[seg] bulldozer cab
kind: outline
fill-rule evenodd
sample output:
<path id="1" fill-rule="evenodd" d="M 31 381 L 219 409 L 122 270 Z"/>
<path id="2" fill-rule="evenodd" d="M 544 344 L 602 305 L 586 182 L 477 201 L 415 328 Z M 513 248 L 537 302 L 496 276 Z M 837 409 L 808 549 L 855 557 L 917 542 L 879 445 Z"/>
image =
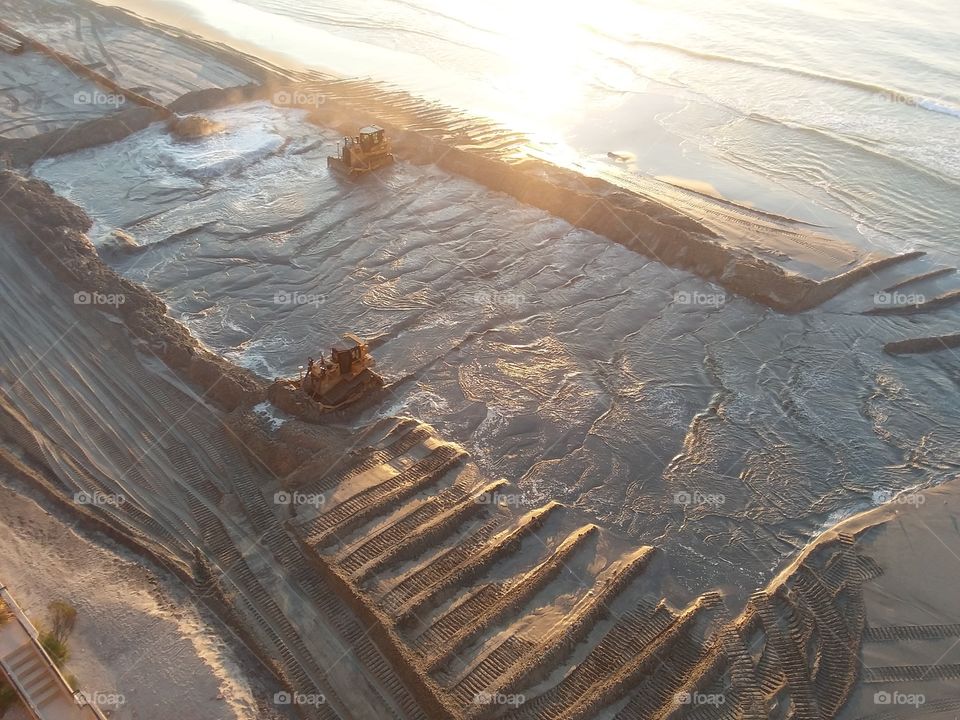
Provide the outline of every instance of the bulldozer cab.
<path id="1" fill-rule="evenodd" d="M 378 126 L 372 125 L 361 128 L 357 140 L 364 152 L 369 152 L 374 149 L 383 144 L 384 140 L 384 130 Z"/>
<path id="2" fill-rule="evenodd" d="M 354 364 L 362 361 L 366 351 L 366 345 L 355 336 L 349 334 L 344 336 L 344 341 L 332 347 L 331 352 L 331 359 L 332 363 L 338 366 L 341 374 L 346 375 L 350 373 Z"/>

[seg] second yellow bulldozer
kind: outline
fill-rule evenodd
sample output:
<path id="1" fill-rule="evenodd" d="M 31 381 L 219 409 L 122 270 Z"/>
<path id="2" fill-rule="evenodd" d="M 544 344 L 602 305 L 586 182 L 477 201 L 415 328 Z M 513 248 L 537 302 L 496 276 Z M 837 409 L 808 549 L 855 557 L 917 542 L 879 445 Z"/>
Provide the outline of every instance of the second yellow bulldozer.
<path id="1" fill-rule="evenodd" d="M 328 167 L 342 173 L 355 177 L 393 163 L 392 145 L 383 128 L 375 125 L 369 125 L 359 129 L 358 134 L 352 137 L 345 137 L 339 142 L 336 156 L 328 156 Z"/>

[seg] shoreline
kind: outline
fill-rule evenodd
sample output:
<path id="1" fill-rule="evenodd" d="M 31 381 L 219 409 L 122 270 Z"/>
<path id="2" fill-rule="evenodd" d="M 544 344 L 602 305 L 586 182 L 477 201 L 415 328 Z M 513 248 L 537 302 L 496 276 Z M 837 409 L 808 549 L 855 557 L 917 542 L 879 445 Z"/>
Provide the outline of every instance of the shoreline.
<path id="1" fill-rule="evenodd" d="M 798 313 L 817 307 L 858 282 L 887 267 L 917 259 L 923 252 L 860 258 L 855 266 L 830 268 L 826 248 L 832 243 L 841 249 L 844 243 L 791 228 L 765 224 L 772 215 L 738 206 L 740 213 L 753 213 L 755 225 L 739 240 L 719 233 L 741 232 L 744 220 L 739 215 L 732 224 L 721 211 L 705 223 L 696 219 L 696 212 L 683 210 L 683 198 L 668 198 L 670 184 L 641 178 L 635 189 L 621 187 L 605 177 L 589 177 L 525 153 L 524 138 L 486 121 L 465 117 L 448 108 L 375 83 L 325 77 L 317 73 L 294 75 L 265 63 L 255 66 L 255 83 L 240 87 L 196 90 L 163 107 L 83 65 L 84 75 L 107 89 L 125 94 L 139 107 L 95 119 L 71 128 L 24 139 L 0 141 L 0 153 L 7 154 L 16 167 L 27 167 L 39 159 L 115 141 L 173 114 L 197 113 L 244 101 L 285 99 L 282 106 L 306 110 L 313 122 L 352 133 L 358 118 L 371 116 L 393 136 L 396 155 L 414 164 L 432 164 L 594 232 L 661 263 L 692 272 L 736 294 L 785 313 Z M 821 243 L 825 278 L 813 279 L 764 257 L 772 249 L 781 255 L 795 234 Z M 238 51 L 177 30 L 177 38 L 199 46 L 230 65 L 238 64 L 249 71 L 250 58 Z M 61 58 L 65 55 L 10 28 L 39 51 Z M 143 21 L 127 11 L 111 8 L 130 22 Z M 492 135 L 494 139 L 484 142 L 470 138 L 472 133 Z M 718 208 L 730 207 L 729 201 L 715 201 Z M 709 196 L 693 193 L 701 202 Z M 322 97 L 319 105 L 309 98 Z"/>

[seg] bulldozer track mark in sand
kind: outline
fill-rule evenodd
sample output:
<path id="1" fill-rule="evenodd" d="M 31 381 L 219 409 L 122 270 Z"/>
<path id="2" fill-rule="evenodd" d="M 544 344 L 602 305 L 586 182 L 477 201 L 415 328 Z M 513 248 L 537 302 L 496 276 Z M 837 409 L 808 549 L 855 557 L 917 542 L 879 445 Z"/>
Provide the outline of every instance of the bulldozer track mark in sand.
<path id="1" fill-rule="evenodd" d="M 412 530 L 427 523 L 438 514 L 462 502 L 468 493 L 454 484 L 416 506 L 400 508 L 403 514 L 388 523 L 362 536 L 360 541 L 349 546 L 338 556 L 337 563 L 348 572 L 355 572 L 384 553 L 406 538 Z"/>
<path id="2" fill-rule="evenodd" d="M 500 518 L 494 518 L 477 529 L 460 543 L 445 550 L 426 565 L 404 578 L 381 596 L 380 603 L 386 612 L 395 617 L 400 609 L 410 600 L 465 563 L 500 529 L 501 523 Z"/>
<path id="3" fill-rule="evenodd" d="M 759 592 L 752 595 L 751 602 L 762 621 L 767 636 L 783 670 L 794 706 L 796 720 L 819 720 L 821 713 L 813 690 L 810 669 L 802 652 L 803 644 L 792 607 L 763 592 Z"/>
<path id="4" fill-rule="evenodd" d="M 357 569 L 356 580 L 362 582 L 371 576 L 403 561 L 415 558 L 442 542 L 460 530 L 468 521 L 487 512 L 487 506 L 478 503 L 475 496 L 468 496 L 459 488 L 450 488 L 449 496 L 443 497 L 446 491 L 428 501 L 411 514 L 418 517 L 407 517 L 402 527 L 392 526 L 392 544 L 384 547 L 368 562 Z M 499 482 L 487 487 L 499 487 Z"/>
<path id="5" fill-rule="evenodd" d="M 682 691 L 697 691 L 702 687 L 706 687 L 720 677 L 728 662 L 722 651 L 721 643 L 715 634 L 710 636 L 697 624 L 712 621 L 696 619 L 682 628 L 671 649 L 669 659 L 656 665 L 650 674 L 645 676 L 626 704 L 615 716 L 615 720 L 639 720 L 654 717 L 659 718 L 668 716 L 678 710 L 677 696 Z M 702 608 L 698 615 L 708 618 L 715 610 L 719 620 L 722 601 L 718 594 L 708 593 L 698 600 Z M 702 707 L 692 711 L 697 714 L 704 712 Z"/>
<path id="6" fill-rule="evenodd" d="M 662 603 L 655 606 L 643 603 L 622 617 L 603 637 L 580 664 L 576 665 L 560 682 L 506 715 L 512 720 L 555 720 L 578 699 L 583 696 L 629 658 L 637 649 L 650 643 L 675 621 L 676 615 Z"/>
<path id="7" fill-rule="evenodd" d="M 394 713 L 395 717 L 423 718 L 413 697 L 349 610 L 335 594 L 321 587 L 309 571 L 307 562 L 301 551 L 272 511 L 260 487 L 223 429 L 215 431 L 211 444 L 215 449 L 215 455 L 233 469 L 232 482 L 247 515 L 260 535 L 260 543 L 269 550 L 318 609 L 322 617 L 338 634 L 348 649 L 377 679 L 390 697 L 385 696 L 375 685 L 370 689 L 379 696 L 383 708 L 391 708 L 391 696 L 404 712 L 402 716 Z M 238 562 L 241 568 L 245 566 L 241 558 Z"/>
<path id="8" fill-rule="evenodd" d="M 408 421 L 397 425 L 388 436 L 399 435 L 398 439 L 386 448 L 380 449 L 373 449 L 359 462 L 348 456 L 339 461 L 347 466 L 338 470 L 336 464 L 328 473 L 303 487 L 304 492 L 320 494 L 334 488 L 347 480 L 383 464 L 389 463 L 430 437 L 429 431 L 422 426 L 410 427 L 416 421 Z"/>
<path id="9" fill-rule="evenodd" d="M 212 550 L 225 579 L 239 591 L 235 598 L 240 608 L 251 619 L 254 632 L 265 638 L 273 648 L 287 678 L 300 693 L 327 695 L 336 702 L 337 696 L 331 687 L 320 687 L 313 678 L 324 676 L 313 660 L 296 631 L 264 589 L 239 552 L 219 518 L 192 493 L 186 496 L 191 512 L 200 526 L 205 543 Z M 334 719 L 339 717 L 329 705 L 323 705 L 318 712 L 318 717 Z"/>
<path id="10" fill-rule="evenodd" d="M 567 614 L 563 625 L 548 632 L 531 645 L 528 651 L 504 668 L 496 682 L 482 689 L 504 695 L 519 695 L 523 688 L 531 686 L 545 678 L 571 654 L 575 646 L 584 641 L 604 615 L 609 613 L 609 606 L 625 589 L 629 584 L 645 570 L 654 551 L 653 547 L 644 547 L 623 560 L 620 565 L 597 576 L 594 586 L 600 588 L 586 593 Z"/>
<path id="11" fill-rule="evenodd" d="M 672 621 L 666 629 L 638 652 L 634 651 L 621 665 L 591 688 L 591 693 L 577 699 L 560 717 L 572 720 L 587 720 L 596 716 L 598 711 L 628 697 L 633 696 L 628 705 L 631 713 L 642 709 L 653 713 L 661 708 L 672 699 L 665 696 L 665 688 L 672 687 L 682 679 L 665 666 L 693 668 L 705 649 L 699 643 L 695 626 L 704 612 L 710 613 L 717 602 L 714 594 L 708 593 L 697 600 Z M 666 669 L 665 673 L 658 672 L 658 667 Z M 666 663 L 661 658 L 669 658 Z"/>
<path id="12" fill-rule="evenodd" d="M 922 705 L 903 710 L 889 710 L 860 716 L 855 720 L 908 720 L 920 716 L 955 712 L 960 711 L 960 699 L 952 698 L 928 700 Z"/>
<path id="13" fill-rule="evenodd" d="M 428 456 L 400 473 L 341 502 L 331 509 L 326 511 L 312 522 L 306 535 L 308 544 L 316 548 L 327 545 L 361 526 L 374 517 L 388 511 L 401 501 L 436 483 L 467 456 L 455 446 L 436 447 Z"/>
<path id="14" fill-rule="evenodd" d="M 479 551 L 469 557 L 465 563 L 456 565 L 441 577 L 404 604 L 397 617 L 397 624 L 402 626 L 410 622 L 417 616 L 421 616 L 447 599 L 459 588 L 465 587 L 479 578 L 498 561 L 520 551 L 521 542 L 541 528 L 548 518 L 562 507 L 559 503 L 551 502 L 521 518 L 517 526 L 502 532 L 490 541 L 481 543 Z"/>
<path id="15" fill-rule="evenodd" d="M 453 695 L 463 706 L 469 706 L 480 693 L 495 685 L 506 669 L 528 656 L 537 644 L 516 636 L 508 636 L 450 690 Z"/>
<path id="16" fill-rule="evenodd" d="M 447 612 L 434 622 L 421 634 L 414 641 L 414 646 L 422 655 L 427 656 L 432 649 L 444 646 L 468 623 L 482 614 L 483 610 L 503 596 L 505 589 L 501 583 L 489 583 L 468 594 L 460 601 L 454 604 Z"/>
<path id="17" fill-rule="evenodd" d="M 860 635 L 851 638 L 847 625 L 826 589 L 811 571 L 802 568 L 795 582 L 800 594 L 810 607 L 810 616 L 817 628 L 820 642 L 817 648 L 820 660 L 813 679 L 815 693 L 825 717 L 833 717 L 838 713 L 856 682 L 857 672 L 855 661 L 860 645 Z"/>
<path id="18" fill-rule="evenodd" d="M 765 695 L 773 695 L 780 688 L 778 686 L 769 691 L 758 679 L 758 673 L 740 631 L 734 624 L 728 623 L 721 629 L 719 639 L 724 653 L 729 664 L 730 687 L 736 688 L 738 695 L 738 704 L 741 716 L 746 720 L 760 720 L 766 716 L 765 705 Z"/>
<path id="19" fill-rule="evenodd" d="M 510 613 L 518 611 L 568 567 L 568 563 L 576 552 L 581 549 L 589 538 L 594 537 L 600 529 L 594 525 L 589 525 L 573 531 L 551 555 L 547 560 L 508 585 L 505 591 L 481 613 L 470 622 L 460 627 L 439 649 L 427 662 L 428 672 L 435 672 L 442 666 L 449 662 L 460 649 L 474 640 L 487 629 L 505 620 Z"/>
<path id="20" fill-rule="evenodd" d="M 960 624 L 936 624 L 930 625 L 878 626 L 868 626 L 864 632 L 864 642 L 868 642 L 925 641 L 960 637 Z"/>
<path id="21" fill-rule="evenodd" d="M 863 668 L 862 673 L 863 682 L 870 684 L 894 682 L 926 682 L 960 679 L 960 662 L 951 664 L 929 665 L 913 665 L 874 667 Z"/>

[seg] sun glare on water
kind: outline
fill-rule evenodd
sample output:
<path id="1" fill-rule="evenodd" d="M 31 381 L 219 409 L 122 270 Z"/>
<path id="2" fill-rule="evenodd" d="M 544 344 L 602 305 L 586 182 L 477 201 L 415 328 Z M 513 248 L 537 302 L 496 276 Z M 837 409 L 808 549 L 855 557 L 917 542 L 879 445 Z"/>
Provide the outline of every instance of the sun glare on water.
<path id="1" fill-rule="evenodd" d="M 659 3 L 639 3 L 634 0 L 593 0 L 589 2 L 561 2 L 496 0 L 480 3 L 470 0 L 428 0 L 420 6 L 455 18 L 466 26 L 480 31 L 453 38 L 484 49 L 492 62 L 481 67 L 460 68 L 467 74 L 477 77 L 491 92 L 497 118 L 510 126 L 532 131 L 541 138 L 559 136 L 562 128 L 568 128 L 576 118 L 595 114 L 607 91 L 613 89 L 625 92 L 639 89 L 645 81 L 626 58 L 633 54 L 629 43 L 636 34 L 652 38 L 689 32 L 690 16 L 666 9 Z"/>
<path id="2" fill-rule="evenodd" d="M 626 92 L 642 89 L 642 67 L 638 73 L 631 41 L 637 34 L 655 38 L 683 31 L 690 14 L 676 12 L 661 0 L 640 3 L 635 0 L 592 0 L 588 2 L 546 2 L 542 0 L 414 0 L 402 2 L 395 0 L 305 0 L 301 3 L 272 0 L 173 0 L 195 19 L 241 42 L 244 47 L 262 48 L 296 63 L 346 77 L 366 77 L 391 83 L 425 97 L 493 118 L 509 126 L 545 139 L 555 138 L 579 118 L 604 112 L 597 104 L 611 99 L 600 90 Z M 151 0 L 103 0 L 143 10 L 168 6 Z"/>

